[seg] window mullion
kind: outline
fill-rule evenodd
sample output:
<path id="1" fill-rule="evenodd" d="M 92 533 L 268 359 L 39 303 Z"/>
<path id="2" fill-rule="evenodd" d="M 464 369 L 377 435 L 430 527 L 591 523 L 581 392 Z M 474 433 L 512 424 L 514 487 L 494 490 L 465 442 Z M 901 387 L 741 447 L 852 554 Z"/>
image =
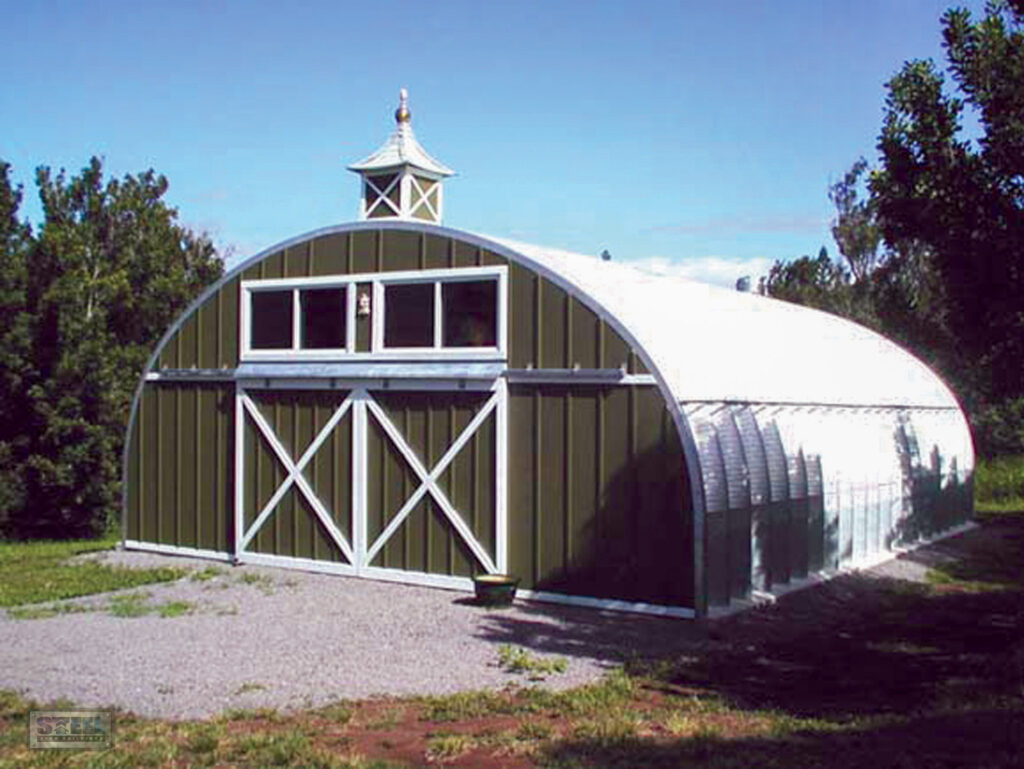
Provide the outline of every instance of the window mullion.
<path id="1" fill-rule="evenodd" d="M 292 334 L 292 350 L 297 350 L 301 349 L 301 338 L 300 334 L 301 326 L 301 320 L 300 316 L 301 312 L 300 289 L 296 288 L 293 291 L 293 308 L 292 319 L 293 323 Z"/>
<path id="2" fill-rule="evenodd" d="M 442 302 L 442 282 L 437 280 L 434 284 L 434 349 L 441 349 L 443 337 L 442 326 L 443 319 Z"/>

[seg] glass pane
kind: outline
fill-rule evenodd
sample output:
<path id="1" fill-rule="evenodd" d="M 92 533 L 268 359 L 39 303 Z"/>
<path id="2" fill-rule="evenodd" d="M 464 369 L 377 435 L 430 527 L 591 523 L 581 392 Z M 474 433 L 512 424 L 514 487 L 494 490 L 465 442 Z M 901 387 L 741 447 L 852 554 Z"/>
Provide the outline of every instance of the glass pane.
<path id="1" fill-rule="evenodd" d="M 386 348 L 421 347 L 432 347 L 434 335 L 434 283 L 421 283 L 419 284 L 401 284 L 385 286 L 385 317 L 384 344 Z"/>
<path id="2" fill-rule="evenodd" d="M 443 325 L 444 333 L 443 346 L 448 347 L 495 347 L 497 343 L 497 281 L 492 280 L 484 281 L 450 282 L 442 285 L 443 307 Z"/>
<path id="3" fill-rule="evenodd" d="M 346 288 L 305 289 L 300 292 L 301 316 L 301 333 L 300 346 L 304 349 L 340 349 L 346 347 Z"/>
<path id="4" fill-rule="evenodd" d="M 250 341 L 252 349 L 290 349 L 292 345 L 293 298 L 291 290 L 280 290 L 276 291 L 252 291 L 251 296 L 251 312 Z"/>

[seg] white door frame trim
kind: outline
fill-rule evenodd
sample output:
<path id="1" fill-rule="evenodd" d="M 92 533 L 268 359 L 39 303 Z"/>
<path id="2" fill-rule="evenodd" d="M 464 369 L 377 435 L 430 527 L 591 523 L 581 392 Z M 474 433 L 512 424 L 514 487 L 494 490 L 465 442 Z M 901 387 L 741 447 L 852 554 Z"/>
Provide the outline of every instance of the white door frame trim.
<path id="1" fill-rule="evenodd" d="M 244 409 L 268 443 L 288 474 L 286 478 L 245 534 L 241 538 L 239 552 L 243 552 L 272 513 L 292 484 L 297 487 L 321 522 L 328 534 L 351 564 L 356 564 L 352 548 L 302 474 L 302 470 L 325 441 L 352 404 L 352 393 L 347 397 L 334 413 L 325 426 L 310 445 L 297 464 L 293 462 L 289 452 L 282 446 L 273 429 L 266 421 L 244 389 L 240 387 L 239 399 Z"/>
<path id="2" fill-rule="evenodd" d="M 480 563 L 488 573 L 497 573 L 498 567 L 474 535 L 472 531 L 437 484 L 437 480 L 496 407 L 500 398 L 500 392 L 495 392 L 459 435 L 432 470 L 428 472 L 383 410 L 371 397 L 365 402 L 370 412 L 420 480 L 421 484 L 408 499 L 374 543 L 366 554 L 365 562 L 368 566 L 423 496 L 428 493 L 432 496 L 452 525 Z"/>

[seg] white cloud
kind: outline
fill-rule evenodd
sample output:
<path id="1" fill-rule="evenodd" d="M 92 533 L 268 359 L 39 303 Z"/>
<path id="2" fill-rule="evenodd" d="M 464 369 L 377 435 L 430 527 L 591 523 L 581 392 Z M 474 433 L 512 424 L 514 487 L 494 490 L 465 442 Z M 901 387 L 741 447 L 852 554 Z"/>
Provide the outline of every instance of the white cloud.
<path id="1" fill-rule="evenodd" d="M 737 259 L 715 256 L 697 257 L 685 259 L 670 259 L 661 255 L 639 259 L 632 259 L 624 262 L 632 266 L 654 274 L 680 277 L 734 289 L 738 278 L 749 275 L 755 289 L 759 278 L 767 275 L 774 261 L 767 257 L 753 257 L 742 259 Z"/>

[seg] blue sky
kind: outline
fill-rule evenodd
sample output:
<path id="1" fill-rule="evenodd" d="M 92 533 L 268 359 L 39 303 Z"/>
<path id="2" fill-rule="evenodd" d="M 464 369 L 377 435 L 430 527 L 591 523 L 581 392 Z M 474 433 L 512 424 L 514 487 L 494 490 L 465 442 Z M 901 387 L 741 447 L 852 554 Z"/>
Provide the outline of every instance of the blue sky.
<path id="1" fill-rule="evenodd" d="M 828 189 L 860 155 L 874 160 L 886 82 L 908 58 L 942 58 L 939 18 L 950 3 L 936 0 L 820 0 L 816 2 L 503 2 L 120 2 L 11 3 L 5 10 L 5 41 L 0 53 L 1 158 L 14 165 L 14 179 L 25 186 L 24 215 L 34 222 L 40 216 L 32 180 L 38 164 L 76 172 L 96 153 L 114 176 L 153 168 L 170 179 L 169 200 L 189 227 L 207 230 L 236 260 L 308 230 L 357 218 L 358 183 L 344 166 L 374 151 L 391 132 L 399 87 L 407 87 L 416 134 L 429 152 L 459 173 L 446 184 L 446 226 L 590 253 L 607 249 L 617 258 L 729 284 L 742 274 L 831 245 Z"/>

